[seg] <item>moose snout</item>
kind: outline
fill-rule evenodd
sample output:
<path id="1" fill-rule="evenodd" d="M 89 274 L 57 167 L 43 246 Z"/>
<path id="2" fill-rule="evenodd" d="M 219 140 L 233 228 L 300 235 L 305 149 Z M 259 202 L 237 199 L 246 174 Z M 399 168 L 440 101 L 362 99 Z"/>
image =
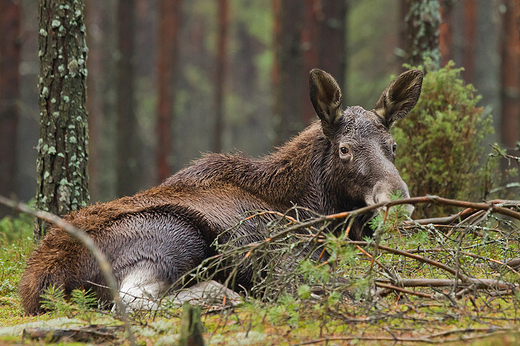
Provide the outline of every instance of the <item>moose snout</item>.
<path id="1" fill-rule="evenodd" d="M 402 198 L 409 198 L 409 192 L 406 183 L 400 179 L 401 180 L 397 187 L 393 184 L 389 184 L 388 182 L 382 181 L 377 182 L 373 189 L 371 193 L 366 196 L 365 201 L 368 206 L 391 201 L 390 195 L 395 194 L 400 190 Z M 406 203 L 406 213 L 410 216 L 414 210 L 414 206 Z"/>

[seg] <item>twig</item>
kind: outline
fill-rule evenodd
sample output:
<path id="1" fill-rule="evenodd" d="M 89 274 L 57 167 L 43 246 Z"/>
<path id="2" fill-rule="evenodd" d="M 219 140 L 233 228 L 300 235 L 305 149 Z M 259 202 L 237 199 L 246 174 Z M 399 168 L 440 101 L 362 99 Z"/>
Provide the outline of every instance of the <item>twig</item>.
<path id="1" fill-rule="evenodd" d="M 512 330 L 513 330 L 513 328 L 505 327 L 497 328 L 499 327 L 486 327 L 488 328 L 482 327 L 484 328 L 473 328 L 455 329 L 447 331 L 437 333 L 429 335 L 428 338 L 433 338 L 442 337 L 454 334 L 470 333 L 479 332 L 486 332 L 486 333 L 499 331 L 499 329 L 503 331 Z"/>
<path id="2" fill-rule="evenodd" d="M 510 260 L 503 262 L 490 258 L 475 254 L 470 253 L 468 252 L 462 251 L 459 253 L 466 256 L 488 261 L 494 263 L 498 265 L 504 266 L 510 270 L 515 274 L 520 276 L 520 273 L 512 267 L 518 267 L 520 264 L 520 258 Z M 445 252 L 456 251 L 452 249 L 446 249 L 436 248 L 434 249 L 412 249 L 407 251 L 411 253 L 432 252 Z"/>
<path id="3" fill-rule="evenodd" d="M 286 214 L 281 213 L 276 211 L 263 211 L 259 212 L 249 216 L 242 220 L 242 221 L 246 221 L 253 218 L 260 216 L 267 215 L 265 214 L 271 215 L 275 215 L 289 220 L 294 223 L 296 223 L 300 222 L 296 219 Z"/>
<path id="4" fill-rule="evenodd" d="M 336 337 L 326 337 L 314 340 L 296 344 L 292 346 L 308 345 L 320 343 L 327 343 L 330 341 L 347 341 L 351 340 L 376 341 L 384 341 L 405 342 L 418 343 L 439 344 L 460 341 L 462 340 L 465 341 L 482 338 L 504 333 L 512 329 L 508 328 L 504 328 L 504 330 L 499 330 L 492 332 L 484 333 L 466 337 L 462 336 L 458 338 L 441 339 L 439 340 L 431 339 L 430 336 L 423 336 L 414 338 L 412 337 L 401 337 L 387 336 L 389 337 L 381 336 L 358 336 Z"/>
<path id="5" fill-rule="evenodd" d="M 454 269 L 448 266 L 436 261 L 401 250 L 396 249 L 385 246 L 379 245 L 374 244 L 376 243 L 361 241 L 346 241 L 347 243 L 355 245 L 359 245 L 376 247 L 381 250 L 407 257 L 412 258 L 421 262 L 429 264 L 437 267 L 446 271 L 459 278 L 464 282 L 468 280 L 466 276 L 458 272 Z"/>
<path id="6" fill-rule="evenodd" d="M 458 286 L 466 287 L 474 284 L 477 288 L 496 288 L 511 291 L 509 292 L 516 291 L 519 289 L 518 285 L 497 280 L 489 279 L 485 279 L 467 278 L 467 282 L 463 282 L 450 279 L 400 279 L 393 283 L 401 287 L 446 287 L 453 286 L 456 282 Z M 389 283 L 392 281 L 388 279 L 376 279 L 376 283 L 380 282 Z"/>
<path id="7" fill-rule="evenodd" d="M 136 344 L 128 320 L 126 313 L 126 308 L 120 298 L 117 287 L 117 282 L 112 272 L 112 269 L 105 256 L 99 249 L 90 236 L 85 232 L 77 228 L 70 223 L 59 217 L 49 212 L 38 210 L 34 210 L 25 204 L 0 196 L 0 203 L 18 212 L 28 214 L 51 223 L 64 230 L 70 235 L 80 241 L 92 254 L 98 263 L 109 288 L 116 305 L 121 312 L 122 316 L 121 316 L 127 330 L 128 338 L 132 346 Z"/>
<path id="8" fill-rule="evenodd" d="M 383 202 L 362 208 L 349 212 L 343 212 L 326 216 L 325 219 L 334 219 L 357 215 L 378 209 L 384 207 L 389 207 L 406 204 L 417 204 L 432 203 L 481 210 L 490 210 L 493 212 L 512 217 L 516 219 L 520 220 L 520 213 L 497 205 L 502 203 L 502 200 L 494 200 L 487 203 L 480 203 L 449 199 L 431 195 L 420 197 L 414 197 L 405 199 L 401 199 L 393 201 Z"/>
<path id="9" fill-rule="evenodd" d="M 397 279 L 394 274 L 389 269 L 373 256 L 367 252 L 358 245 L 355 246 L 366 256 L 374 262 L 378 264 L 391 278 L 396 280 Z"/>
<path id="10" fill-rule="evenodd" d="M 435 295 L 428 294 L 404 289 L 393 285 L 381 283 L 382 282 L 376 282 L 375 285 L 381 287 L 386 288 L 404 293 L 409 294 L 415 295 L 424 298 L 435 299 Z"/>

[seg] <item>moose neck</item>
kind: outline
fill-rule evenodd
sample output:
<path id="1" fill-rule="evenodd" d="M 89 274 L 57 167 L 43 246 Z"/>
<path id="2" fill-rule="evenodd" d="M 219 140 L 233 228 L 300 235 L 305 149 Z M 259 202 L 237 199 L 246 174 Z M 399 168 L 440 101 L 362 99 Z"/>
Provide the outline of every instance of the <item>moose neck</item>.
<path id="1" fill-rule="evenodd" d="M 321 128 L 316 122 L 276 151 L 270 155 L 262 159 L 252 161 L 253 165 L 258 165 L 258 169 L 252 171 L 253 176 L 250 182 L 249 191 L 260 196 L 265 200 L 275 205 L 286 208 L 296 205 L 313 209 L 314 205 L 311 195 L 315 195 L 314 191 L 317 187 L 315 183 L 316 173 L 313 167 L 313 156 L 321 151 L 316 149 L 321 133 Z"/>

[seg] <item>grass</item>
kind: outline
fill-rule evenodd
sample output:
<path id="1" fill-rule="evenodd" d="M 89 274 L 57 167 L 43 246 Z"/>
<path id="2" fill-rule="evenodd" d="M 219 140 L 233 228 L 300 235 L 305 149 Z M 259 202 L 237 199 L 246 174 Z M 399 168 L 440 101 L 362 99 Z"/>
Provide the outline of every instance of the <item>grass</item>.
<path id="1" fill-rule="evenodd" d="M 17 292 L 18 284 L 25 265 L 27 257 L 32 251 L 34 247 L 32 239 L 32 219 L 22 215 L 15 218 L 9 217 L 0 220 L 0 326 L 9 325 L 24 320 Z"/>

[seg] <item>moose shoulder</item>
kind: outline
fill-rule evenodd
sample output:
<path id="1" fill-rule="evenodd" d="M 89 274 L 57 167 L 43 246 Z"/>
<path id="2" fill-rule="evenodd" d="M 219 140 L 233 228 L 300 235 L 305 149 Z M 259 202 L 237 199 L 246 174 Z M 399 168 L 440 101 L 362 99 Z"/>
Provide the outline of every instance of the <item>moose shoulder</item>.
<path id="1" fill-rule="evenodd" d="M 396 143 L 388 131 L 393 122 L 407 115 L 415 105 L 420 95 L 423 73 L 418 70 L 407 71 L 395 79 L 382 94 L 371 112 L 356 106 L 341 110 L 342 94 L 335 79 L 324 71 L 313 69 L 310 74 L 310 98 L 319 119 L 286 144 L 262 159 L 254 159 L 240 155 L 210 154 L 168 179 L 161 185 L 133 196 L 84 208 L 67 216 L 67 220 L 88 232 L 109 260 L 123 296 L 128 304 L 132 304 L 132 299 L 126 297 L 162 296 L 178 278 L 213 254 L 212 242 L 227 229 L 235 225 L 239 216 L 250 210 L 272 210 L 284 212 L 295 204 L 321 214 L 327 214 L 350 210 L 389 200 L 390 194 L 401 190 L 403 197 L 408 197 L 408 190 L 394 165 Z M 102 286 L 104 282 L 99 267 L 89 252 L 60 229 L 53 227 L 30 258 L 20 284 L 22 302 L 27 314 L 41 313 L 40 296 L 50 285 L 62 288 L 67 296 L 75 288 L 91 288 L 102 301 L 110 301 L 109 292 Z M 237 233 L 247 242 L 258 240 L 258 224 L 244 222 Z M 360 223 L 349 235 L 356 240 L 371 235 L 370 230 Z M 239 273 L 240 283 L 247 286 L 248 273 Z M 228 242 L 231 236 L 218 237 L 219 242 Z"/>

